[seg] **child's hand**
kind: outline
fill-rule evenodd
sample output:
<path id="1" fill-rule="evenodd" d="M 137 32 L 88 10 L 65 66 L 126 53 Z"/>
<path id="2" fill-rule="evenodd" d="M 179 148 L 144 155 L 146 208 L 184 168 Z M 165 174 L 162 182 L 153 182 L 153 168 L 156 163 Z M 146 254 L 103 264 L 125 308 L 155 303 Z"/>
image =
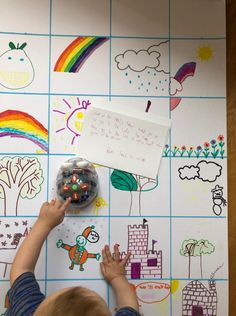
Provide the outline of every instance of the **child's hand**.
<path id="1" fill-rule="evenodd" d="M 125 275 L 125 267 L 129 259 L 130 255 L 130 253 L 128 253 L 122 261 L 120 258 L 119 246 L 116 244 L 114 247 L 114 259 L 112 256 L 108 245 L 105 246 L 102 250 L 102 261 L 100 264 L 101 271 L 106 281 L 110 283 L 113 279 L 120 277 L 124 277 Z"/>
<path id="2" fill-rule="evenodd" d="M 65 202 L 55 199 L 57 200 L 52 200 L 50 203 L 46 202 L 41 206 L 39 217 L 38 219 L 46 225 L 51 229 L 58 225 L 63 221 L 65 214 L 67 208 L 70 203 L 71 199 L 69 197 Z"/>

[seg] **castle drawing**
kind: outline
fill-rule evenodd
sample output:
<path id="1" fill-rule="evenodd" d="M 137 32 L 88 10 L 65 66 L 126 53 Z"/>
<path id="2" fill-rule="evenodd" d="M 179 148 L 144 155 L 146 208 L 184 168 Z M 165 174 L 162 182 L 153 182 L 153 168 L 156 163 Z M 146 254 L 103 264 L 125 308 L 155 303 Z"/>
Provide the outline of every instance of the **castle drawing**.
<path id="1" fill-rule="evenodd" d="M 131 253 L 130 258 L 126 267 L 126 273 L 127 277 L 132 279 L 153 278 L 162 278 L 162 250 L 157 251 L 153 249 L 148 250 L 148 245 L 149 231 L 147 223 L 142 225 L 128 225 L 128 247 L 127 251 Z M 121 259 L 125 258 L 126 253 L 122 251 L 121 255 Z"/>
<path id="2" fill-rule="evenodd" d="M 182 316 L 217 316 L 217 296 L 216 285 L 214 280 L 210 279 L 209 282 L 209 291 L 200 281 L 196 280 L 192 281 L 185 286 L 182 291 Z"/>

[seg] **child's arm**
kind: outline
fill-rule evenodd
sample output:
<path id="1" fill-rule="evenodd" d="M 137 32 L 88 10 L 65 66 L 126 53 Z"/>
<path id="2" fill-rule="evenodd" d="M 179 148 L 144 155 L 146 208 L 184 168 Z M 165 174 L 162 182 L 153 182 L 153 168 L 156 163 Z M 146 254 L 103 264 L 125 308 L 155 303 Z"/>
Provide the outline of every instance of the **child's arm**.
<path id="1" fill-rule="evenodd" d="M 35 266 L 37 262 L 42 246 L 49 233 L 52 229 L 63 221 L 65 214 L 66 209 L 70 203 L 70 199 L 68 199 L 63 203 L 58 200 L 52 200 L 50 203 L 46 202 L 41 206 L 40 213 L 38 218 L 34 224 L 29 234 L 25 239 L 17 252 L 14 260 L 12 266 L 10 273 L 10 282 L 12 286 L 17 277 L 26 272 L 34 272 Z"/>
<path id="2" fill-rule="evenodd" d="M 139 312 L 139 308 L 137 298 L 135 291 L 131 286 L 125 276 L 125 265 L 126 265 L 131 254 L 127 254 L 123 260 L 120 260 L 120 255 L 118 245 L 114 245 L 114 259 L 112 256 L 110 251 L 109 246 L 106 245 L 102 251 L 102 258 L 103 260 L 101 264 L 100 263 L 102 273 L 106 281 L 110 283 L 116 295 L 117 300 L 118 308 L 119 309 L 123 307 L 130 307 Z"/>

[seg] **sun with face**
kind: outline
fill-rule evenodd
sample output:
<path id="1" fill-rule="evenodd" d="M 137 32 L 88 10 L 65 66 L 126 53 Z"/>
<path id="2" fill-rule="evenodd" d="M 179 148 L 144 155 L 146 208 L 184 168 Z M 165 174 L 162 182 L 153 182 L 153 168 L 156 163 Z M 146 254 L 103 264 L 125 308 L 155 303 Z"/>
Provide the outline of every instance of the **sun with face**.
<path id="1" fill-rule="evenodd" d="M 90 104 L 91 104 L 89 100 L 82 99 L 81 101 L 79 97 L 73 97 L 69 98 L 63 98 L 62 100 L 58 99 L 55 102 L 52 110 L 54 115 L 53 129 L 55 130 L 54 142 L 57 142 L 58 139 L 62 140 L 65 144 L 63 149 L 66 151 L 69 150 L 75 152 L 77 148 L 77 141 L 82 131 L 83 123 L 85 112 Z"/>

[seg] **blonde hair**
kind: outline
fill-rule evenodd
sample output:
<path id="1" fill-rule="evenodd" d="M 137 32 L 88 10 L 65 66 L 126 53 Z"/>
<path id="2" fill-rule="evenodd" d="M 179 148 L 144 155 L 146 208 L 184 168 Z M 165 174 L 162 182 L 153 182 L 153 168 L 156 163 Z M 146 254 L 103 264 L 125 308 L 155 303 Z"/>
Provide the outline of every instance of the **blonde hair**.
<path id="1" fill-rule="evenodd" d="M 35 316 L 68 316 L 112 316 L 105 302 L 99 295 L 92 291 L 86 288 L 78 286 L 71 288 L 64 292 L 58 295 L 54 300 L 50 301 L 46 305 L 35 312 Z"/>

